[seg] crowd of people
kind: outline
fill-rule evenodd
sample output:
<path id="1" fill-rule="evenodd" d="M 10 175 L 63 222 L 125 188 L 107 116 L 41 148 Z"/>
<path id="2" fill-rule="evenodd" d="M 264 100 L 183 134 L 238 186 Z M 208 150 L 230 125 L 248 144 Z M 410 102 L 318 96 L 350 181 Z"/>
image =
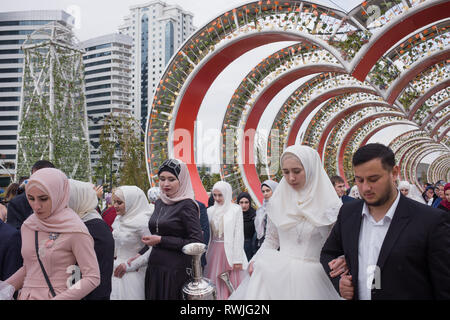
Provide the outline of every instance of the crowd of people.
<path id="1" fill-rule="evenodd" d="M 36 300 L 42 299 L 127 300 L 182 300 L 182 288 L 191 278 L 191 257 L 181 251 L 186 244 L 199 242 L 207 245 L 207 251 L 202 257 L 203 275 L 216 285 L 217 299 L 277 299 L 314 299 L 318 300 L 361 299 L 450 299 L 450 184 L 443 181 L 423 186 L 423 194 L 414 184 L 398 180 L 399 172 L 393 151 L 381 144 L 369 144 L 358 149 L 353 156 L 354 186 L 349 189 L 343 178 L 326 174 L 317 151 L 307 146 L 291 146 L 285 149 L 280 160 L 283 176 L 280 181 L 266 180 L 261 184 L 262 204 L 258 208 L 249 193 L 243 191 L 234 200 L 232 186 L 223 180 L 214 184 L 207 205 L 196 200 L 186 164 L 177 159 L 166 159 L 158 169 L 159 186 L 151 188 L 146 193 L 137 186 L 118 186 L 105 196 L 101 187 L 86 182 L 70 179 L 49 161 L 39 160 L 31 169 L 31 176 L 9 186 L 0 213 L 0 299 Z"/>

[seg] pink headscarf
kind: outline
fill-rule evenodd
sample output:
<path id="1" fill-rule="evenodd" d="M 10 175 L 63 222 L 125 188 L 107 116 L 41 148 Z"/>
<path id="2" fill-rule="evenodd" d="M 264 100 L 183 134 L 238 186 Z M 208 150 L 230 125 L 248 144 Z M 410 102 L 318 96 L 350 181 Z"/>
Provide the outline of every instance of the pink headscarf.
<path id="1" fill-rule="evenodd" d="M 40 219 L 34 212 L 24 223 L 29 229 L 36 231 L 41 231 L 51 233 L 84 233 L 89 235 L 88 229 L 76 213 L 67 206 L 70 198 L 69 181 L 65 174 L 60 170 L 53 168 L 45 168 L 39 170 L 32 174 L 25 188 L 26 194 L 33 187 L 37 187 L 42 191 L 49 195 L 52 206 L 50 216 L 44 219 Z"/>
<path id="2" fill-rule="evenodd" d="M 172 197 L 168 197 L 161 189 L 160 198 L 165 204 L 170 205 L 174 204 L 182 200 L 191 199 L 197 204 L 194 199 L 194 192 L 192 186 L 188 169 L 186 164 L 180 160 L 176 159 L 179 163 L 181 169 L 178 178 L 180 182 L 180 186 L 178 190 Z"/>

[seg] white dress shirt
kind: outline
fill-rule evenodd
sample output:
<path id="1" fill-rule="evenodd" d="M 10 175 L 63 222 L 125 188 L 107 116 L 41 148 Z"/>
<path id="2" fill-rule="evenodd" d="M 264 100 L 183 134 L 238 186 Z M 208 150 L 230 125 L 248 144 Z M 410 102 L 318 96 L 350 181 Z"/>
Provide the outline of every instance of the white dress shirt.
<path id="1" fill-rule="evenodd" d="M 384 217 L 380 221 L 376 222 L 372 216 L 366 203 L 363 204 L 362 217 L 363 215 L 359 237 L 358 260 L 359 264 L 358 273 L 358 282 L 359 300 L 371 300 L 371 289 L 374 288 L 380 289 L 380 269 L 376 266 L 380 250 L 396 209 L 400 198 L 400 192 L 398 192 L 397 198 L 389 209 Z M 375 279 L 375 283 L 373 283 L 374 277 Z"/>

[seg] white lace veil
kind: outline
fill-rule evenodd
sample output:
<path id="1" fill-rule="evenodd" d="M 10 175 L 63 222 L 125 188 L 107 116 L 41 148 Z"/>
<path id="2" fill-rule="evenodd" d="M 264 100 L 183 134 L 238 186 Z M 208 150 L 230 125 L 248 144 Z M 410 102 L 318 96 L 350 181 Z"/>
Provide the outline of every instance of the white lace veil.
<path id="1" fill-rule="evenodd" d="M 323 226 L 332 224 L 336 221 L 338 210 L 342 203 L 322 165 L 319 155 L 315 150 L 307 146 L 294 145 L 289 147 L 283 152 L 280 163 L 282 164 L 284 156 L 289 153 L 297 157 L 301 162 L 305 170 L 306 180 L 304 187 L 298 191 L 292 188 L 283 176 L 273 195 L 267 205 L 267 213 L 272 222 L 278 227 L 291 227 L 299 223 L 302 218 L 307 218 L 314 226 Z"/>

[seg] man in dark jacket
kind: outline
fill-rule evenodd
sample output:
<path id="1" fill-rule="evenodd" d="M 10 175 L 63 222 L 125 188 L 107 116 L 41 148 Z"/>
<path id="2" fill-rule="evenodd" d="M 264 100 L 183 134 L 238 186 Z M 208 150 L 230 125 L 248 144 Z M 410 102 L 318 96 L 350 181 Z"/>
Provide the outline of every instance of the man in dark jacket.
<path id="1" fill-rule="evenodd" d="M 12 226 L 19 231 L 24 221 L 32 214 L 32 210 L 28 202 L 25 192 L 23 192 L 11 200 L 8 205 L 7 214 L 7 224 Z M 46 160 L 38 160 L 33 166 L 31 170 L 32 174 L 38 170 L 45 168 L 55 168 L 55 166 L 50 162 Z"/>
<path id="2" fill-rule="evenodd" d="M 21 254 L 21 239 L 20 232 L 14 228 L 6 224 L 0 220 L 0 280 L 3 281 L 7 279 L 11 276 L 22 266 L 23 262 Z"/>
<path id="3" fill-rule="evenodd" d="M 349 269 L 339 278 L 330 279 L 341 296 L 346 299 L 373 300 L 430 300 L 435 299 L 450 300 L 450 216 L 441 210 L 424 205 L 401 195 L 395 184 L 399 174 L 399 167 L 395 165 L 395 156 L 391 149 L 380 144 L 368 144 L 357 150 L 353 157 L 353 168 L 355 175 L 355 181 L 363 199 L 346 203 L 341 208 L 336 222 L 322 249 L 320 260 L 326 272 L 330 272 L 329 262 L 337 257 L 344 255 Z"/>

